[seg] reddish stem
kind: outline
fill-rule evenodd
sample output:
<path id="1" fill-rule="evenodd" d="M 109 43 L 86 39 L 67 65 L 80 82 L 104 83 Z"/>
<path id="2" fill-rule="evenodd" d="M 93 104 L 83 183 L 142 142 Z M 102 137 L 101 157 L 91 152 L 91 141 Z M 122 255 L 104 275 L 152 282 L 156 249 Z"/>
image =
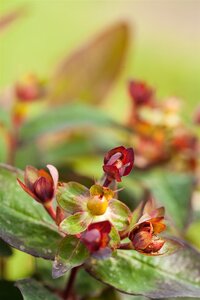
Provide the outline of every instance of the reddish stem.
<path id="1" fill-rule="evenodd" d="M 76 276 L 77 274 L 77 272 L 79 268 L 79 266 L 74 268 L 71 271 L 69 279 L 67 283 L 67 285 L 64 291 L 63 292 L 63 299 L 65 300 L 69 300 L 72 295 L 74 285 Z"/>
<path id="2" fill-rule="evenodd" d="M 53 207 L 52 204 L 52 202 L 50 202 L 46 204 L 45 203 L 44 207 L 53 220 L 56 222 L 56 212 Z"/>
<path id="3" fill-rule="evenodd" d="M 129 242 L 130 243 L 125 243 L 120 245 L 119 249 L 128 250 L 133 249 L 131 243 Z"/>
<path id="4" fill-rule="evenodd" d="M 104 182 L 103 185 L 104 187 L 108 187 L 111 183 L 112 182 L 109 178 L 108 180 L 108 177 L 106 177 Z"/>

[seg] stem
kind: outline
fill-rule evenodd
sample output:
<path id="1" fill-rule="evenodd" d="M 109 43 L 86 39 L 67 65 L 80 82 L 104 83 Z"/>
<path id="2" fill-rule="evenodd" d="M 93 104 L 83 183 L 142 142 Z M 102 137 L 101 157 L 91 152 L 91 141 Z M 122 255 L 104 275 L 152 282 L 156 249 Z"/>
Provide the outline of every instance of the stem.
<path id="1" fill-rule="evenodd" d="M 128 250 L 133 249 L 133 248 L 130 242 L 129 243 L 125 243 L 120 245 L 119 249 Z"/>
<path id="2" fill-rule="evenodd" d="M 109 179 L 107 178 L 109 177 L 106 177 L 104 182 L 103 185 L 104 187 L 108 187 L 112 181 Z"/>
<path id="3" fill-rule="evenodd" d="M 79 269 L 79 265 L 78 267 L 74 267 L 71 271 L 70 276 L 65 289 L 63 292 L 63 299 L 65 300 L 69 300 L 73 290 L 74 284 L 78 269 Z"/>
<path id="4" fill-rule="evenodd" d="M 53 220 L 56 221 L 56 213 L 52 205 L 52 202 L 50 202 L 46 204 L 45 203 L 44 207 Z"/>

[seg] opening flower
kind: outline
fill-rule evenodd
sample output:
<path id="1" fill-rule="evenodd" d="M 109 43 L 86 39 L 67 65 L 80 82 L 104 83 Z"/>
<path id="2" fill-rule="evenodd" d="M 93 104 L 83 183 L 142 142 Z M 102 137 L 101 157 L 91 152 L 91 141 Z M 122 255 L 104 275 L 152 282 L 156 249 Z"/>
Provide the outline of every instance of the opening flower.
<path id="1" fill-rule="evenodd" d="M 111 150 L 105 155 L 103 169 L 107 177 L 109 183 L 113 180 L 117 180 L 115 181 L 120 182 L 122 176 L 127 176 L 131 171 L 133 167 L 134 159 L 134 153 L 132 148 L 126 148 L 122 146 L 115 148 Z"/>
<path id="2" fill-rule="evenodd" d="M 142 215 L 132 227 L 129 233 L 129 238 L 131 241 L 133 249 L 144 254 L 155 255 L 159 255 L 159 252 L 162 248 L 166 241 L 157 235 L 162 232 L 166 229 L 166 225 L 164 223 L 164 214 L 165 212 L 164 207 L 155 208 L 155 204 L 151 198 L 146 204 L 143 210 Z"/>
<path id="3" fill-rule="evenodd" d="M 37 201 L 41 203 L 46 204 L 52 201 L 55 195 L 58 181 L 58 172 L 57 170 L 54 166 L 50 165 L 46 165 L 49 170 L 50 174 L 44 170 L 43 169 L 39 170 L 31 166 L 27 166 L 25 170 L 24 177 L 24 184 L 19 178 L 18 181 L 19 183 L 22 188 L 33 198 Z"/>
<path id="4" fill-rule="evenodd" d="M 125 204 L 118 200 L 114 198 L 114 192 L 108 188 L 101 186 L 97 184 L 93 185 L 90 189 L 78 183 L 74 182 L 70 182 L 68 183 L 62 183 L 58 188 L 57 197 L 57 201 L 59 205 L 65 212 L 68 216 L 61 222 L 60 226 L 60 230 L 65 233 L 71 235 L 80 233 L 86 230 L 91 223 L 108 220 L 117 230 L 124 230 L 129 224 L 130 210 Z"/>

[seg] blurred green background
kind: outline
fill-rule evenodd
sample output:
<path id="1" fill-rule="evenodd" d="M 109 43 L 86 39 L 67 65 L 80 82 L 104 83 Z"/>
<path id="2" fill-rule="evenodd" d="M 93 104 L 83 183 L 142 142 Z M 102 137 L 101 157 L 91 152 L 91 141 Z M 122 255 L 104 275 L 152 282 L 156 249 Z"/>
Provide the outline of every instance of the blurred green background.
<path id="1" fill-rule="evenodd" d="M 104 104 L 109 114 L 116 119 L 122 121 L 126 120 L 129 105 L 126 83 L 131 78 L 146 80 L 149 84 L 156 87 L 158 96 L 162 98 L 174 95 L 183 99 L 183 114 L 187 120 L 191 118 L 200 99 L 200 1 L 180 1 L 176 0 L 168 1 L 159 1 L 95 0 L 82 0 L 78 1 L 58 0 L 0 0 L 0 13 L 3 14 L 19 7 L 25 8 L 25 15 L 7 28 L 0 36 L 0 86 L 1 90 L 13 84 L 26 73 L 35 73 L 42 78 L 47 78 L 52 73 L 59 61 L 100 31 L 119 20 L 125 21 L 130 24 L 132 38 L 128 56 L 119 79 L 109 94 Z M 8 265 L 6 278 L 12 280 L 29 275 L 33 272 L 35 263 L 33 258 L 24 253 L 14 250 L 14 255 L 8 259 Z M 26 262 L 26 268 L 23 267 Z"/>
<path id="2" fill-rule="evenodd" d="M 44 78 L 52 71 L 60 59 L 68 54 L 95 34 L 114 22 L 120 20 L 128 21 L 132 30 L 132 39 L 128 57 L 123 69 L 123 73 L 118 83 L 107 98 L 106 106 L 114 117 L 121 120 L 125 118 L 128 100 L 125 84 L 130 77 L 147 80 L 149 84 L 156 87 L 159 96 L 164 97 L 174 95 L 183 98 L 183 112 L 191 114 L 200 98 L 200 1 L 181 1 L 177 0 L 169 1 L 154 1 L 148 0 L 144 1 L 110 0 L 82 0 L 78 1 L 62 0 L 0 0 L 1 14 L 17 7 L 25 7 L 26 11 L 25 15 L 1 34 L 0 59 L 1 72 L 0 79 L 0 87 L 4 87 L 12 83 L 20 77 L 29 72 L 34 72 Z M 123 106 L 123 115 L 120 113 Z"/>

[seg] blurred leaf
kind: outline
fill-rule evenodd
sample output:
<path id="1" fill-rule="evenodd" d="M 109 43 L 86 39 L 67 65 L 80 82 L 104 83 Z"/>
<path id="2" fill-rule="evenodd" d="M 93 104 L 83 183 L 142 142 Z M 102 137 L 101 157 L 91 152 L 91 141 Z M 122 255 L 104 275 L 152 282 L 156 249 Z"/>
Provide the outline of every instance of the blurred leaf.
<path id="1" fill-rule="evenodd" d="M 56 227 L 42 206 L 27 195 L 16 182 L 17 177 L 21 177 L 22 173 L 18 170 L 9 166 L 1 165 L 0 168 L 0 212 L 1 210 L 0 219 L 0 237 L 10 245 L 22 251 L 29 253 L 34 256 L 42 257 L 48 259 L 52 259 L 54 258 L 58 243 L 61 237 L 59 235 Z"/>
<path id="2" fill-rule="evenodd" d="M 200 249 L 200 221 L 194 221 L 196 222 L 191 223 L 189 227 L 186 232 L 185 237 L 187 240 L 199 249 Z"/>
<path id="3" fill-rule="evenodd" d="M 184 248 L 171 255 L 163 257 L 151 257 L 143 255 L 131 250 L 127 251 L 119 250 L 110 258 L 102 260 L 91 260 L 86 267 L 90 274 L 105 283 L 110 285 L 123 292 L 132 294 L 141 295 L 152 298 L 184 297 L 198 297 L 200 294 L 200 253 L 189 247 L 185 246 Z"/>
<path id="4" fill-rule="evenodd" d="M 26 7 L 23 6 L 23 7 L 18 8 L 1 16 L 0 17 L 0 31 L 2 31 L 4 30 L 12 24 L 21 17 L 24 16 L 24 15 L 26 11 Z"/>
<path id="5" fill-rule="evenodd" d="M 161 204 L 165 206 L 167 213 L 173 222 L 179 229 L 183 230 L 187 224 L 190 216 L 191 208 L 191 198 L 194 187 L 194 177 L 189 174 L 167 172 L 163 170 L 164 171 L 146 172 L 141 175 L 140 180 L 144 182 L 148 187 L 151 191 L 156 200 Z"/>
<path id="6" fill-rule="evenodd" d="M 23 280 L 16 282 L 16 286 L 18 287 L 22 294 L 24 300 L 59 300 L 60 298 L 41 285 L 42 284 L 33 279 L 26 279 L 24 280 Z"/>
<path id="7" fill-rule="evenodd" d="M 81 104 L 69 104 L 71 105 L 66 105 L 47 111 L 36 118 L 31 120 L 24 124 L 21 130 L 20 134 L 23 141 L 31 141 L 36 138 L 42 135 L 50 133 L 54 133 L 65 130 L 71 130 L 78 129 L 84 132 L 86 129 L 95 127 L 107 127 L 117 125 L 111 118 L 107 116 L 104 112 L 90 106 Z"/>
<path id="8" fill-rule="evenodd" d="M 6 257 L 11 256 L 13 252 L 11 247 L 5 242 L 1 239 L 0 240 L 0 256 L 2 257 Z"/>
<path id="9" fill-rule="evenodd" d="M 56 256 L 55 259 L 53 266 L 52 274 L 53 278 L 57 278 L 61 276 L 68 271 L 77 266 L 78 266 L 82 265 L 89 256 L 89 253 L 87 249 L 83 243 L 77 237 L 73 236 L 66 236 L 61 242 Z"/>
<path id="10" fill-rule="evenodd" d="M 85 270 L 81 268 L 78 272 L 75 283 L 75 290 L 78 292 L 76 293 L 82 297 L 91 296 L 95 296 L 100 294 L 103 289 L 105 289 L 106 286 L 89 275 Z"/>
<path id="11" fill-rule="evenodd" d="M 2 280 L 1 282 L 0 280 L 0 299 L 3 300 L 21 300 L 23 299 L 21 294 L 19 290 L 14 286 L 13 282 L 7 281 Z"/>
<path id="12" fill-rule="evenodd" d="M 41 282 L 46 286 L 52 288 L 50 289 L 55 289 L 64 290 L 67 280 L 69 274 L 67 273 L 63 276 L 59 278 L 56 278 L 56 279 L 52 277 L 52 261 L 47 260 L 40 258 L 36 258 L 35 262 L 36 264 L 36 269 L 35 276 L 34 276 L 37 280 Z"/>
<path id="13" fill-rule="evenodd" d="M 32 276 L 33 272 L 34 274 L 35 266 L 35 261 L 34 257 L 24 252 L 17 250 L 18 249 L 13 249 L 13 255 L 6 259 L 5 266 L 5 274 L 4 278 L 7 280 L 9 280 L 13 281 Z"/>
<path id="14" fill-rule="evenodd" d="M 118 23 L 113 26 L 102 33 L 83 47 L 74 52 L 70 57 L 61 62 L 60 66 L 57 69 L 52 80 L 52 84 L 50 87 L 50 103 L 63 103 L 70 100 L 79 99 L 84 102 L 93 103 L 98 103 L 105 97 L 118 75 L 123 65 L 128 46 L 129 36 L 129 29 L 127 23 Z"/>

